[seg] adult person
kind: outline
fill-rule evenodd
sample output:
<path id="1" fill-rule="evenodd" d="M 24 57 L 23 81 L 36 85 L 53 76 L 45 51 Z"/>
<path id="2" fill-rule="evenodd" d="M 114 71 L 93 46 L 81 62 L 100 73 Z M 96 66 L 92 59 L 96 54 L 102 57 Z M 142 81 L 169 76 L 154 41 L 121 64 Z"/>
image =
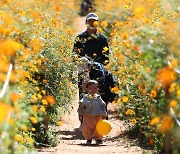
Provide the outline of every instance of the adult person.
<path id="1" fill-rule="evenodd" d="M 112 88 L 116 86 L 116 82 L 112 75 L 104 66 L 104 65 L 98 62 L 91 61 L 87 58 L 85 57 L 81 57 L 79 62 L 78 63 L 78 81 L 79 95 L 79 99 L 81 99 L 86 92 L 86 86 L 89 80 L 95 80 L 98 82 L 99 86 L 99 93 L 106 104 L 106 112 L 108 103 L 113 101 L 115 99 L 116 95 L 116 94 L 111 91 L 111 87 Z M 108 119 L 108 116 L 105 118 Z"/>
<path id="2" fill-rule="evenodd" d="M 80 15 L 83 16 L 87 15 L 87 14 L 91 9 L 92 11 L 92 0 L 82 0 L 81 6 L 80 9 Z"/>
<path id="3" fill-rule="evenodd" d="M 108 57 L 109 53 L 109 47 L 107 37 L 103 34 L 98 33 L 97 29 L 98 23 L 98 19 L 99 21 L 97 14 L 93 13 L 89 13 L 86 17 L 85 24 L 86 22 L 87 28 L 84 32 L 80 33 L 82 34 L 77 35 L 75 39 L 73 51 L 80 57 L 81 57 L 85 56 L 90 58 L 97 62 L 98 62 L 104 65 L 108 63 L 109 59 Z"/>

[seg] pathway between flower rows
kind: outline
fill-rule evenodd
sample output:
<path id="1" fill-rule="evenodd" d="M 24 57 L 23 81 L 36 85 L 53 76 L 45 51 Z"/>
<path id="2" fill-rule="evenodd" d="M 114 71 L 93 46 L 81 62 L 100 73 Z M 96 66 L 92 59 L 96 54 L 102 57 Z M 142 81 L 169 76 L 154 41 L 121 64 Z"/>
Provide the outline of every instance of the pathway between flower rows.
<path id="1" fill-rule="evenodd" d="M 70 107 L 71 108 L 71 112 L 63 117 L 63 126 L 60 127 L 60 130 L 58 138 L 59 138 L 59 142 L 58 146 L 50 148 L 44 148 L 39 151 L 39 154 L 93 154 L 126 154 L 142 154 L 143 150 L 139 147 L 135 145 L 133 145 L 134 141 L 133 139 L 132 142 L 127 141 L 127 135 L 124 133 L 126 129 L 125 128 L 122 121 L 118 119 L 117 113 L 117 109 L 115 104 L 110 104 L 108 105 L 109 115 L 109 121 L 111 122 L 112 128 L 111 132 L 106 136 L 103 139 L 103 144 L 98 146 L 94 144 L 88 146 L 85 144 L 86 142 L 83 137 L 80 131 L 78 131 L 78 126 L 79 128 L 80 123 L 78 119 L 77 109 L 78 107 L 78 95 Z M 76 24 L 77 30 L 75 35 L 85 30 L 85 18 L 83 17 L 78 17 L 76 21 Z"/>

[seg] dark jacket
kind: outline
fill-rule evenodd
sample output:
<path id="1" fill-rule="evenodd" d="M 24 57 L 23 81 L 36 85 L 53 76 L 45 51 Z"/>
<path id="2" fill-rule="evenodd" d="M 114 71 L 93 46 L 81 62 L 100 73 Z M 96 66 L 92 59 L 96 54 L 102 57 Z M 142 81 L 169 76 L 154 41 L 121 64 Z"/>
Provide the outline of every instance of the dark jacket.
<path id="1" fill-rule="evenodd" d="M 97 33 L 93 35 L 89 35 L 87 31 L 83 32 L 77 36 L 74 43 L 74 47 L 73 51 L 77 54 L 79 55 L 79 57 L 87 56 L 93 59 L 93 60 L 102 64 L 105 64 L 105 60 L 109 60 L 108 56 L 109 52 L 109 50 L 108 50 L 105 52 L 104 53 L 102 52 L 104 47 L 105 47 L 109 48 L 107 38 L 105 35 Z"/>
<path id="2" fill-rule="evenodd" d="M 111 88 L 113 88 L 114 87 L 116 83 L 112 75 L 102 64 L 97 62 L 93 62 L 92 67 L 91 65 L 91 70 L 89 75 L 91 80 L 95 80 L 98 81 L 99 85 L 99 91 L 101 96 L 103 100 L 106 104 L 109 102 L 113 101 L 115 99 L 116 95 L 116 94 L 111 92 Z M 81 88 L 82 86 L 83 76 L 81 73 L 79 76 L 79 80 L 78 87 L 79 85 L 80 100 L 82 97 L 81 93 L 82 94 L 83 94 L 82 92 L 82 88 Z"/>

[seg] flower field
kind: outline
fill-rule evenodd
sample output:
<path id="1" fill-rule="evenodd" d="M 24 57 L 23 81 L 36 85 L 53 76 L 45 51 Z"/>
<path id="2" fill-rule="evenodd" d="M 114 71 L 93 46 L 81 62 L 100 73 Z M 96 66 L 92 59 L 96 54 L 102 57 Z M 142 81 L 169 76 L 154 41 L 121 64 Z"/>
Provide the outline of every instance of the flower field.
<path id="1" fill-rule="evenodd" d="M 36 153 L 35 146 L 55 146 L 58 142 L 56 138 L 57 133 L 55 128 L 62 125 L 61 117 L 67 110 L 68 105 L 73 97 L 76 87 L 72 82 L 72 72 L 75 68 L 72 59 L 72 55 L 71 53 L 73 40 L 72 33 L 73 29 L 74 29 L 72 24 L 77 15 L 77 7 L 75 7 L 73 0 L 67 0 L 63 2 L 59 0 L 40 0 L 36 1 L 32 0 L 2 0 L 0 3 L 0 85 L 1 89 L 0 98 L 0 154 L 15 153 Z"/>
<path id="2" fill-rule="evenodd" d="M 57 135 L 57 128 L 62 125 L 61 117 L 68 111 L 68 107 L 76 93 L 77 87 L 76 82 L 74 56 L 72 52 L 75 30 L 74 24 L 75 20 L 78 15 L 80 1 L 70 0 L 1 0 L 0 3 L 0 154 L 15 153 L 20 154 L 37 153 L 36 147 L 47 146 L 55 146 L 58 144 Z M 98 31 L 106 34 L 109 38 L 110 58 L 106 68 L 110 70 L 119 84 L 111 90 L 118 94 L 118 98 L 112 102 L 118 105 L 119 115 L 138 136 L 140 143 L 147 148 L 155 150 L 158 153 L 178 153 L 180 150 L 180 58 L 180 33 L 179 18 L 180 8 L 178 7 L 179 1 L 175 0 L 170 1 L 166 0 L 138 0 L 134 1 L 126 0 L 94 0 L 93 5 L 99 17 Z"/>
<path id="3" fill-rule="evenodd" d="M 180 120 L 180 59 L 179 42 L 180 38 L 179 23 L 179 12 L 178 1 L 156 0 L 145 1 L 145 0 L 130 1 L 112 0 L 97 1 L 95 2 L 97 14 L 101 17 L 99 31 L 107 34 L 110 38 L 110 47 L 111 53 L 110 58 L 110 62 L 106 67 L 111 71 L 118 82 L 118 86 L 111 90 L 115 91 L 120 97 L 113 103 L 117 103 L 119 107 L 119 114 L 122 119 L 130 123 L 132 128 L 138 128 L 140 143 L 144 143 L 147 147 L 151 147 L 159 152 L 164 150 L 176 153 L 180 147 Z"/>

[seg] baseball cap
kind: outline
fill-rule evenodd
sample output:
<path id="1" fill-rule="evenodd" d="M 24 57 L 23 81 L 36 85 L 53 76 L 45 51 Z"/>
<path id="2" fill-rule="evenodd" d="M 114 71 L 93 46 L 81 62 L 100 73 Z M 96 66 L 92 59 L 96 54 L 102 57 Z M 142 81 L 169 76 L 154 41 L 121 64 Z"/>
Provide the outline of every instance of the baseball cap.
<path id="1" fill-rule="evenodd" d="M 86 17 L 86 21 L 90 19 L 94 19 L 94 20 L 98 21 L 98 17 L 97 14 L 93 13 L 89 13 Z"/>
<path id="2" fill-rule="evenodd" d="M 87 60 L 89 59 L 85 57 L 81 57 L 78 63 L 78 74 L 80 74 L 86 71 L 87 69 L 89 64 L 91 64 L 89 60 Z"/>

